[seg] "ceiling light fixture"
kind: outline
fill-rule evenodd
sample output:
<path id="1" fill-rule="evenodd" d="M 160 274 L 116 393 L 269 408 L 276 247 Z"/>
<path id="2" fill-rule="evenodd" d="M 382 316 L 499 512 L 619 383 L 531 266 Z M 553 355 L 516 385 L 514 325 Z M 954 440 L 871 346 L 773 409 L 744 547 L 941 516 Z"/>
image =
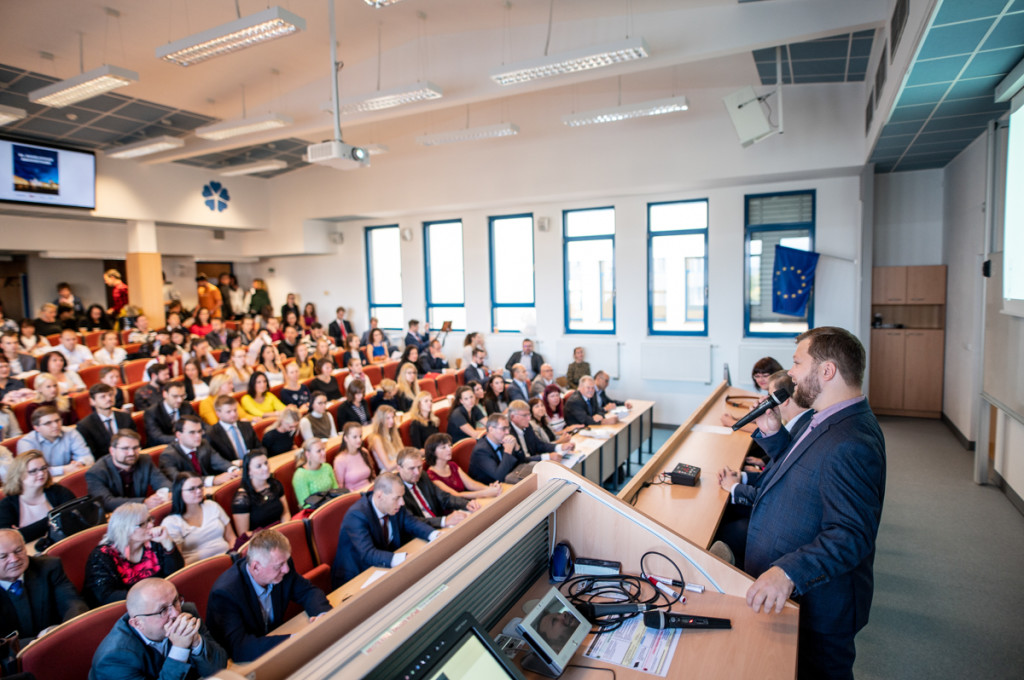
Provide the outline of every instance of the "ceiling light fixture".
<path id="1" fill-rule="evenodd" d="M 4 125 L 25 118 L 28 113 L 23 109 L 2 105 L 0 105 L 0 125 Z"/>
<path id="2" fill-rule="evenodd" d="M 185 67 L 205 60 L 286 36 L 306 28 L 305 20 L 279 7 L 273 7 L 167 44 L 156 49 L 156 57 Z"/>
<path id="3" fill-rule="evenodd" d="M 345 115 L 380 110 L 429 100 L 440 99 L 443 95 L 443 90 L 438 86 L 429 82 L 419 82 L 376 92 L 366 95 L 356 95 L 339 100 L 340 114 Z M 325 110 L 331 110 L 334 106 L 327 103 Z"/>
<path id="4" fill-rule="evenodd" d="M 643 38 L 631 38 L 619 42 L 582 48 L 561 54 L 547 56 L 503 66 L 491 72 L 490 77 L 498 84 L 503 86 L 609 66 L 629 61 L 646 58 L 651 54 Z"/>
<path id="5" fill-rule="evenodd" d="M 106 157 L 120 159 L 127 159 L 139 157 L 171 149 L 184 147 L 184 140 L 179 138 L 164 135 L 112 148 L 103 152 Z"/>
<path id="6" fill-rule="evenodd" d="M 387 145 L 377 143 L 373 143 L 364 146 L 363 148 L 372 156 L 377 155 L 388 153 L 389 149 Z"/>
<path id="7" fill-rule="evenodd" d="M 266 160 L 231 166 L 219 171 L 220 176 L 229 177 L 256 174 L 283 169 L 287 168 L 287 162 L 282 160 Z"/>
<path id="8" fill-rule="evenodd" d="M 380 8 L 394 4 L 402 0 L 364 0 L 367 4 L 374 8 Z"/>
<path id="9" fill-rule="evenodd" d="M 512 136 L 519 134 L 519 127 L 510 123 L 503 123 L 494 125 L 461 129 L 425 135 L 416 138 L 416 142 L 421 145 L 429 146 L 493 138 Z"/>
<path id="10" fill-rule="evenodd" d="M 572 127 L 579 127 L 594 124 L 613 122 L 637 118 L 655 116 L 684 111 L 688 110 L 688 103 L 685 97 L 673 97 L 665 99 L 630 104 L 609 108 L 578 113 L 562 116 L 562 122 L 566 125 Z"/>
<path id="11" fill-rule="evenodd" d="M 293 123 L 291 117 L 272 113 L 261 116 L 231 120 L 200 127 L 195 130 L 195 135 L 203 139 L 218 140 L 286 126 Z"/>
<path id="12" fill-rule="evenodd" d="M 59 108 L 85 100 L 138 81 L 138 73 L 112 65 L 104 65 L 98 68 L 30 92 L 28 96 L 32 103 Z"/>

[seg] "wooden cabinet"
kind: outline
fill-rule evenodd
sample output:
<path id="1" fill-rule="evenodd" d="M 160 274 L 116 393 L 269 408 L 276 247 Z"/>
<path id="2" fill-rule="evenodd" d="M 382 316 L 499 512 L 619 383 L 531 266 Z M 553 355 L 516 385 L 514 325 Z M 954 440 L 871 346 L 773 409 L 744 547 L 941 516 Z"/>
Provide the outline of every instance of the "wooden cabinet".
<path id="1" fill-rule="evenodd" d="M 944 335 L 946 266 L 924 266 L 920 267 L 880 267 L 873 270 L 872 311 L 885 325 L 896 327 L 873 328 L 871 334 L 869 400 L 874 411 L 879 414 L 939 418 L 942 410 L 944 363 Z"/>

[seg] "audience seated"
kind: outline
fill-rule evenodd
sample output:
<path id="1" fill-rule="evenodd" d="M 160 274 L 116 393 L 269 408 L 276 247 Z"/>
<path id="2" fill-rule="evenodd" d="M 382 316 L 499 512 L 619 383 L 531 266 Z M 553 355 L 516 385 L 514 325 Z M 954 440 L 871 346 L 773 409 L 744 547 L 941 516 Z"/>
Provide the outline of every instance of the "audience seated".
<path id="1" fill-rule="evenodd" d="M 418 390 L 418 373 L 415 365 L 410 362 L 405 362 L 400 364 L 397 374 L 397 381 L 398 390 L 397 397 L 405 408 L 397 409 L 404 412 L 408 411 Z"/>
<path id="2" fill-rule="evenodd" d="M 8 468 L 6 480 L 3 486 L 3 497 L 0 501 L 0 528 L 6 529 L 11 528 L 17 529 L 26 540 L 33 541 L 47 534 L 49 511 L 65 503 L 74 499 L 75 495 L 67 488 L 53 481 L 45 459 L 41 453 L 35 450 L 29 450 L 15 457 Z"/>
<path id="3" fill-rule="evenodd" d="M 415 537 L 432 542 L 440 532 L 423 521 L 413 516 L 404 508 L 404 485 L 397 474 L 388 472 L 378 476 L 374 483 L 372 492 L 363 495 L 345 514 L 339 534 L 338 546 L 332 568 L 332 584 L 336 589 L 370 567 L 393 568 L 405 561 L 407 553 L 399 551 L 402 545 Z"/>
<path id="4" fill-rule="evenodd" d="M 168 364 L 154 363 L 145 370 L 149 381 L 136 389 L 133 400 L 134 409 L 136 412 L 145 411 L 160 403 L 163 385 L 169 382 L 171 375 L 171 368 Z"/>
<path id="5" fill-rule="evenodd" d="M 18 531 L 0 528 L 0 584 L 0 637 L 7 637 L 16 630 L 22 645 L 47 633 L 53 627 L 85 612 L 88 608 L 66 576 L 60 560 L 56 557 L 30 556 L 23 537 Z"/>
<path id="6" fill-rule="evenodd" d="M 88 348 L 78 342 L 79 338 L 78 333 L 72 329 L 62 329 L 59 343 L 54 350 L 60 354 L 66 359 L 66 370 L 73 373 L 77 373 L 79 369 L 94 364 L 93 354 Z"/>
<path id="7" fill-rule="evenodd" d="M 273 344 L 264 344 L 260 351 L 257 363 L 254 369 L 255 372 L 261 372 L 265 374 L 269 385 L 275 385 L 283 383 L 284 377 L 284 368 L 278 351 Z"/>
<path id="8" fill-rule="evenodd" d="M 202 376 L 209 376 L 214 371 L 220 368 L 220 363 L 217 358 L 212 352 L 209 341 L 204 337 L 199 337 L 192 344 L 192 358 L 200 367 Z"/>
<path id="9" fill-rule="evenodd" d="M 171 494 L 172 506 L 170 512 L 161 523 L 182 554 L 185 565 L 216 555 L 225 553 L 232 549 L 237 539 L 228 516 L 219 504 L 204 497 L 205 486 L 201 477 L 192 471 L 178 473 L 173 484 Z"/>
<path id="10" fill-rule="evenodd" d="M 516 438 L 510 434 L 509 419 L 504 415 L 495 413 L 488 416 L 485 435 L 478 440 L 471 454 L 469 470 L 469 476 L 486 484 L 505 481 L 507 475 L 520 465 L 541 460 L 558 454 L 548 454 L 528 456 L 520 447 Z"/>
<path id="11" fill-rule="evenodd" d="M 239 663 L 251 661 L 288 639 L 287 635 L 268 634 L 284 622 L 289 603 L 295 602 L 301 605 L 311 622 L 331 609 L 326 595 L 294 570 L 291 563 L 291 545 L 281 533 L 268 529 L 256 533 L 250 542 L 246 557 L 235 563 L 217 579 L 210 593 L 207 609 L 209 626 L 214 638 L 222 644 L 233 661 Z"/>
<path id="12" fill-rule="evenodd" d="M 425 322 L 423 323 L 424 332 L 420 334 L 419 330 L 420 322 L 415 319 L 411 319 L 408 323 L 408 331 L 404 341 L 406 348 L 415 347 L 421 353 L 425 353 L 430 341 L 429 334 L 429 323 Z M 402 361 L 406 361 L 405 356 Z"/>
<path id="13" fill-rule="evenodd" d="M 381 406 L 374 414 L 372 421 L 372 429 L 367 441 L 369 448 L 380 471 L 394 471 L 397 465 L 397 454 L 404 446 L 397 425 L 397 418 L 395 410 L 388 406 Z"/>
<path id="14" fill-rule="evenodd" d="M 362 361 L 364 365 L 369 363 L 366 353 L 361 346 L 361 342 L 358 335 L 353 333 L 346 337 L 344 345 L 347 350 L 342 354 L 341 365 L 347 365 L 348 361 L 354 356 L 358 356 Z"/>
<path id="15" fill-rule="evenodd" d="M 99 369 L 98 374 L 99 382 L 106 384 L 114 388 L 114 408 L 119 409 L 124 409 L 127 402 L 127 392 L 121 385 L 121 369 L 117 366 L 104 366 Z M 130 406 L 127 408 L 134 408 Z"/>
<path id="16" fill-rule="evenodd" d="M 34 321 L 34 330 L 40 336 L 44 337 L 60 333 L 62 329 L 57 320 L 58 306 L 52 303 L 44 303 L 40 309 L 39 315 Z"/>
<path id="17" fill-rule="evenodd" d="M 216 403 L 220 396 L 226 396 L 232 399 L 236 406 L 236 412 L 239 420 L 247 420 L 249 416 L 242 413 L 232 396 L 233 390 L 233 380 L 225 374 L 219 374 L 211 377 L 210 388 L 210 394 L 200 402 L 198 411 L 201 418 L 206 425 L 215 425 L 219 419 L 216 407 Z"/>
<path id="18" fill-rule="evenodd" d="M 311 393 L 310 388 L 300 382 L 300 370 L 297 362 L 290 362 L 284 366 L 284 383 L 279 395 L 281 402 L 286 406 L 296 406 L 302 414 L 308 410 Z"/>
<path id="19" fill-rule="evenodd" d="M 541 365 L 539 375 L 532 381 L 530 389 L 530 398 L 540 397 L 546 388 L 552 385 L 559 387 L 560 392 L 562 389 L 555 380 L 554 371 L 553 367 L 546 363 Z"/>
<path id="20" fill-rule="evenodd" d="M 232 391 L 236 392 L 246 390 L 253 371 L 247 362 L 247 351 L 243 348 L 237 348 L 232 350 L 231 357 L 226 369 L 225 373 L 232 381 Z"/>
<path id="21" fill-rule="evenodd" d="M 511 372 L 512 368 L 515 364 L 521 364 L 526 368 L 528 380 L 532 380 L 535 376 L 539 374 L 541 366 L 544 362 L 542 355 L 534 352 L 534 342 L 527 338 L 523 340 L 521 351 L 514 352 L 506 363 L 505 368 Z"/>
<path id="22" fill-rule="evenodd" d="M 560 394 L 549 401 L 557 401 L 553 407 L 542 398 L 537 398 L 530 400 L 529 404 L 531 411 L 531 426 L 538 437 L 545 442 L 559 444 L 568 442 L 571 435 L 577 430 L 578 426 L 567 430 L 564 426 L 564 419 L 561 414 L 561 402 Z M 554 413 L 560 427 L 556 427 L 548 415 L 549 409 Z"/>
<path id="23" fill-rule="evenodd" d="M 505 386 L 506 397 L 509 402 L 517 400 L 525 401 L 529 401 L 530 383 L 525 366 L 517 363 L 511 368 L 512 378 Z"/>
<path id="24" fill-rule="evenodd" d="M 595 400 L 599 411 L 603 412 L 607 412 L 624 405 L 628 408 L 632 408 L 632 405 L 627 402 L 616 400 L 610 396 L 606 392 L 609 381 L 609 375 L 603 370 L 598 372 L 594 377 L 595 391 Z"/>
<path id="25" fill-rule="evenodd" d="M 270 385 L 266 374 L 261 371 L 256 371 L 250 376 L 247 392 L 240 400 L 240 405 L 244 412 L 255 418 L 261 418 L 278 413 L 284 409 L 284 404 L 269 389 Z"/>
<path id="26" fill-rule="evenodd" d="M 89 680 L 163 680 L 207 677 L 227 667 L 227 656 L 223 648 L 211 636 L 193 604 L 184 602 L 173 584 L 160 577 L 141 580 L 127 591 L 126 612 L 117 622 L 95 652 Z"/>
<path id="27" fill-rule="evenodd" d="M 458 387 L 454 396 L 454 405 L 449 414 L 447 428 L 447 432 L 455 442 L 468 438 L 476 439 L 483 435 L 483 429 L 479 427 L 480 418 L 477 412 L 477 400 L 473 387 L 466 385 Z"/>
<path id="28" fill-rule="evenodd" d="M 353 336 L 358 337 L 353 330 L 352 324 L 344 318 L 346 311 L 344 307 L 340 306 L 336 310 L 336 319 L 329 324 L 328 329 L 328 333 L 337 347 L 346 346 L 347 338 Z"/>
<path id="29" fill-rule="evenodd" d="M 379 388 L 369 400 L 370 407 L 374 411 L 382 405 L 387 405 L 393 408 L 397 411 L 404 411 L 410 408 L 407 397 L 399 393 L 397 383 L 393 380 L 384 377 L 379 384 Z"/>
<path id="30" fill-rule="evenodd" d="M 184 566 L 184 561 L 174 542 L 164 527 L 155 525 L 149 514 L 149 510 L 144 504 L 131 502 L 121 505 L 110 516 L 106 533 L 100 543 L 90 554 L 86 564 L 83 593 L 90 605 L 94 607 L 125 599 L 129 588 L 143 579 L 155 577 L 165 577 Z"/>
<path id="31" fill-rule="evenodd" d="M 51 333 L 43 333 L 38 330 L 36 320 L 26 318 L 22 320 L 19 329 L 18 341 L 21 351 L 36 356 L 50 350 L 51 345 L 45 337 Z"/>
<path id="32" fill-rule="evenodd" d="M 253 427 L 250 423 L 240 420 L 237 403 L 231 396 L 221 395 L 215 399 L 215 409 L 218 419 L 216 423 L 208 428 L 207 433 L 208 443 L 219 456 L 227 461 L 241 460 L 250 450 L 260 445 Z"/>
<path id="33" fill-rule="evenodd" d="M 615 415 L 604 415 L 599 408 L 595 397 L 596 389 L 594 379 L 587 374 L 580 378 L 577 390 L 571 394 L 564 404 L 565 421 L 567 426 L 576 425 L 590 426 L 603 423 L 608 424 L 617 422 Z"/>
<path id="34" fill-rule="evenodd" d="M 770 376 L 784 369 L 773 357 L 768 356 L 760 359 L 755 363 L 752 369 L 751 378 L 759 393 L 766 392 L 768 389 Z M 722 414 L 720 419 L 722 426 L 730 427 L 739 419 L 727 411 Z M 752 422 L 740 429 L 744 431 L 752 433 L 756 430 L 756 425 Z M 755 407 L 752 403 L 751 408 Z"/>
<path id="35" fill-rule="evenodd" d="M 0 346 L 3 356 L 10 365 L 11 374 L 16 376 L 27 371 L 35 368 L 36 364 L 35 360 L 31 355 L 26 353 L 22 349 L 18 342 L 18 335 L 15 331 L 5 330 L 0 337 Z"/>
<path id="36" fill-rule="evenodd" d="M 412 447 L 406 447 L 399 452 L 397 463 L 397 472 L 403 483 L 404 489 L 404 505 L 410 514 L 421 519 L 434 528 L 454 527 L 468 516 L 467 512 L 473 512 L 480 509 L 479 501 L 450 494 L 437 487 L 424 472 L 424 461 L 420 451 Z"/>
<path id="37" fill-rule="evenodd" d="M 369 453 L 362 445 L 362 428 L 358 423 L 350 422 L 342 428 L 342 438 L 340 449 L 334 459 L 333 468 L 335 478 L 340 485 L 348 490 L 357 492 L 365 490 L 374 479 L 373 464 Z"/>
<path id="38" fill-rule="evenodd" d="M 561 455 L 574 450 L 574 443 L 551 443 L 542 438 L 538 437 L 531 425 L 531 413 L 529 404 L 522 400 L 515 400 L 509 405 L 508 416 L 510 427 L 510 434 L 516 439 L 520 449 L 528 456 L 542 456 L 542 458 L 557 461 L 561 460 Z"/>
<path id="39" fill-rule="evenodd" d="M 569 389 L 577 389 L 579 381 L 582 377 L 591 375 L 591 371 L 589 363 L 584 360 L 585 356 L 585 351 L 583 347 L 575 347 L 573 353 L 574 360 L 567 368 L 566 376 L 567 384 Z"/>
<path id="40" fill-rule="evenodd" d="M 347 384 L 346 399 L 339 407 L 337 413 L 337 426 L 341 427 L 350 422 L 356 422 L 363 426 L 368 425 L 370 421 L 369 410 L 365 401 L 366 396 L 362 381 L 358 380 Z"/>
<path id="41" fill-rule="evenodd" d="M 93 359 L 94 363 L 104 365 L 121 365 L 127 358 L 127 353 L 125 349 L 119 346 L 118 335 L 116 332 L 111 330 L 104 333 L 101 340 L 101 347 L 96 350 L 93 354 Z"/>
<path id="42" fill-rule="evenodd" d="M 280 481 L 275 478 L 270 470 L 266 452 L 261 449 L 253 449 L 242 461 L 242 482 L 232 501 L 231 510 L 236 532 L 240 540 L 245 540 L 250 533 L 290 519 L 284 488 Z"/>
<path id="43" fill-rule="evenodd" d="M 182 382 L 176 380 L 164 383 L 161 387 L 162 401 L 146 409 L 144 418 L 145 424 L 147 445 L 151 447 L 162 444 L 169 444 L 175 442 L 174 425 L 184 415 L 196 415 L 190 404 L 184 402 L 185 394 L 185 388 Z"/>
<path id="44" fill-rule="evenodd" d="M 484 395 L 482 399 L 482 404 L 487 414 L 504 413 L 507 409 L 511 399 L 507 393 L 504 378 L 498 374 L 493 374 L 487 381 L 484 387 Z"/>
<path id="45" fill-rule="evenodd" d="M 210 395 L 210 387 L 203 373 L 203 368 L 198 359 L 192 358 L 183 363 L 182 372 L 182 382 L 185 388 L 185 400 L 189 402 L 200 401 Z"/>
<path id="46" fill-rule="evenodd" d="M 59 352 L 53 351 L 44 354 L 40 360 L 41 370 L 51 375 L 58 385 L 60 395 L 85 389 L 84 383 L 76 372 L 69 371 L 67 358 Z"/>
<path id="47" fill-rule="evenodd" d="M 207 443 L 203 441 L 203 422 L 196 416 L 181 416 L 174 424 L 174 433 L 175 441 L 170 444 L 159 454 L 159 465 L 162 472 L 167 479 L 175 479 L 180 472 L 193 472 L 203 477 L 204 484 L 208 487 L 223 484 L 236 478 L 240 475 L 239 469 L 218 453 Z"/>
<path id="48" fill-rule="evenodd" d="M 376 391 L 369 377 L 363 371 L 363 367 L 362 360 L 358 357 L 351 357 L 348 361 L 347 366 L 350 374 L 345 378 L 344 387 L 346 391 L 350 383 L 357 380 L 363 383 L 365 392 L 368 397 Z"/>
<path id="49" fill-rule="evenodd" d="M 452 460 L 452 438 L 443 432 L 428 437 L 424 449 L 427 475 L 440 489 L 450 494 L 469 499 L 499 496 L 501 492 L 501 484 L 496 481 L 489 484 L 484 484 L 470 477 Z"/>
<path id="50" fill-rule="evenodd" d="M 334 364 L 330 359 L 326 358 L 317 361 L 315 367 L 315 374 L 309 386 L 311 393 L 319 391 L 325 395 L 329 401 L 334 401 L 342 399 L 342 391 L 336 379 L 332 374 L 334 370 Z"/>
<path id="51" fill-rule="evenodd" d="M 312 439 L 305 442 L 295 455 L 296 467 L 292 480 L 296 499 L 300 507 L 305 508 L 311 507 L 306 502 L 311 494 L 340 488 L 331 466 L 326 464 L 326 447 L 321 439 Z"/>
<path id="52" fill-rule="evenodd" d="M 294 447 L 295 436 L 299 429 L 299 424 L 301 417 L 298 410 L 293 406 L 289 406 L 279 414 L 275 422 L 264 432 L 261 444 L 263 448 L 267 450 L 268 455 L 272 456 L 291 451 Z"/>
<path id="53" fill-rule="evenodd" d="M 426 350 L 421 352 L 419 366 L 423 374 L 432 373 L 454 373 L 454 369 L 450 368 L 448 360 L 444 355 L 441 341 L 435 338 L 429 344 Z"/>
<path id="54" fill-rule="evenodd" d="M 415 370 L 417 379 L 425 376 L 426 370 L 420 364 L 420 351 L 417 345 L 407 345 L 404 349 L 399 359 L 401 367 L 398 374 L 401 375 L 402 369 L 407 365 L 411 365 Z"/>
<path id="55" fill-rule="evenodd" d="M 409 430 L 410 444 L 417 449 L 422 449 L 427 439 L 432 435 L 439 432 L 439 419 L 432 413 L 433 397 L 429 392 L 423 391 L 417 394 L 407 415 L 411 421 Z"/>
<path id="56" fill-rule="evenodd" d="M 117 389 L 103 382 L 98 382 L 89 388 L 89 397 L 93 412 L 81 420 L 76 427 L 96 461 L 108 453 L 112 434 L 122 429 L 136 430 L 133 419 L 127 414 L 114 408 Z"/>
<path id="57" fill-rule="evenodd" d="M 374 327 L 369 332 L 368 341 L 363 342 L 366 347 L 366 351 L 371 363 L 382 363 L 389 360 L 392 352 L 392 349 L 388 342 L 386 337 L 381 329 Z"/>
<path id="58" fill-rule="evenodd" d="M 140 456 L 140 437 L 133 429 L 117 431 L 112 437 L 109 453 L 89 468 L 85 474 L 89 495 L 100 502 L 103 508 L 109 512 L 126 503 L 144 503 L 147 508 L 152 509 L 169 499 L 171 483 L 152 462 L 149 456 Z"/>
<path id="59" fill-rule="evenodd" d="M 42 453 L 49 467 L 51 476 L 60 476 L 88 466 L 94 462 L 94 458 L 81 434 L 75 429 L 63 430 L 60 415 L 53 406 L 43 406 L 32 412 L 31 421 L 34 430 L 18 440 L 17 449 L 18 455 L 30 450 L 36 450 Z"/>
<path id="60" fill-rule="evenodd" d="M 294 358 L 297 345 L 300 343 L 299 336 L 300 329 L 293 325 L 285 325 L 283 333 L 283 337 L 279 343 L 277 349 L 282 355 L 288 358 Z"/>
<path id="61" fill-rule="evenodd" d="M 327 397 L 323 392 L 315 391 L 312 395 L 310 411 L 300 420 L 299 429 L 304 442 L 314 439 L 329 439 L 337 436 L 335 421 L 327 410 L 328 402 Z"/>
<path id="62" fill-rule="evenodd" d="M 465 369 L 465 382 L 475 381 L 484 384 L 490 375 L 490 371 L 484 364 L 486 357 L 486 351 L 478 347 L 473 350 L 471 361 Z"/>

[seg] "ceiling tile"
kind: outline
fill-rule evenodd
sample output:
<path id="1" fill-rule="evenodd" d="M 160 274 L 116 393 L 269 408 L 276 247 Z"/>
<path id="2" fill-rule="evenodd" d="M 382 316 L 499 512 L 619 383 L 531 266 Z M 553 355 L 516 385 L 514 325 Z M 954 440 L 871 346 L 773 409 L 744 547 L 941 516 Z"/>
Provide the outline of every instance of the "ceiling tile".
<path id="1" fill-rule="evenodd" d="M 83 128 L 75 132 L 69 139 L 74 142 L 85 141 L 96 143 L 104 146 L 117 143 L 122 135 L 120 133 L 107 131 L 93 128 Z"/>
<path id="2" fill-rule="evenodd" d="M 912 105 L 937 102 L 947 91 L 950 87 L 949 83 L 942 83 L 942 84 L 907 87 L 902 92 L 898 101 L 899 105 Z"/>
<path id="3" fill-rule="evenodd" d="M 963 115 L 975 113 L 984 113 L 991 114 L 994 119 L 1009 108 L 1009 102 L 997 103 L 993 101 L 991 97 L 979 97 L 981 98 L 951 100 L 943 102 L 935 112 L 935 117 L 946 117 Z"/>
<path id="4" fill-rule="evenodd" d="M 922 121 L 926 119 L 931 115 L 935 108 L 933 104 L 920 104 L 922 105 L 905 106 L 901 106 L 894 109 L 888 121 L 890 123 L 899 123 L 911 121 Z"/>
<path id="5" fill-rule="evenodd" d="M 962 77 L 967 78 L 995 75 L 1002 76 L 1009 72 L 1024 56 L 1024 45 L 977 53 L 964 71 Z"/>
<path id="6" fill-rule="evenodd" d="M 934 118 L 929 121 L 923 130 L 925 132 L 935 132 L 959 129 L 971 128 L 975 128 L 980 125 L 984 125 L 995 117 L 991 114 L 984 114 L 978 114 L 966 115 L 943 118 Z"/>
<path id="7" fill-rule="evenodd" d="M 849 39 L 845 38 L 834 40 L 813 41 L 793 44 L 789 47 L 790 59 L 797 60 L 839 59 L 845 60 L 849 50 Z"/>
<path id="8" fill-rule="evenodd" d="M 929 30 L 925 40 L 917 56 L 918 61 L 961 54 L 968 54 L 974 51 L 993 23 L 995 19 L 988 18 L 948 26 L 934 27 Z"/>
<path id="9" fill-rule="evenodd" d="M 916 122 L 904 122 L 890 123 L 885 126 L 885 132 L 891 135 L 911 135 L 916 133 L 921 129 L 922 125 L 921 120 Z"/>
<path id="10" fill-rule="evenodd" d="M 135 101 L 129 103 L 118 109 L 117 114 L 118 116 L 145 122 L 153 122 L 161 119 L 173 112 L 173 109 L 152 104 Z"/>
<path id="11" fill-rule="evenodd" d="M 850 57 L 862 57 L 866 58 L 870 56 L 871 50 L 873 43 L 873 39 L 869 38 L 865 39 L 861 38 L 862 39 L 854 39 L 850 47 Z"/>
<path id="12" fill-rule="evenodd" d="M 966 2 L 943 2 L 933 22 L 934 27 L 957 22 L 968 21 L 979 18 L 996 16 L 1001 12 L 1006 4 L 1006 0 L 970 0 Z"/>
<path id="13" fill-rule="evenodd" d="M 919 61 L 915 63 L 906 82 L 907 86 L 947 82 L 952 81 L 967 62 L 968 55 L 957 56 L 935 59 L 927 61 Z"/>
<path id="14" fill-rule="evenodd" d="M 985 96 L 994 97 L 994 87 L 1003 79 L 1002 75 L 991 76 L 961 80 L 955 83 L 947 96 L 948 99 L 958 99 L 971 98 Z"/>
<path id="15" fill-rule="evenodd" d="M 76 126 L 68 122 L 64 122 L 48 120 L 41 118 L 30 118 L 23 121 L 17 125 L 17 130 L 35 134 L 51 136 L 56 138 L 71 132 Z"/>
<path id="16" fill-rule="evenodd" d="M 997 24 L 988 38 L 982 46 L 983 49 L 987 50 L 1020 45 L 1024 42 L 1024 12 L 1005 16 Z"/>
<path id="17" fill-rule="evenodd" d="M 115 94 L 106 94 L 81 102 L 78 106 L 92 110 L 102 112 L 107 112 L 114 111 L 132 100 Z"/>

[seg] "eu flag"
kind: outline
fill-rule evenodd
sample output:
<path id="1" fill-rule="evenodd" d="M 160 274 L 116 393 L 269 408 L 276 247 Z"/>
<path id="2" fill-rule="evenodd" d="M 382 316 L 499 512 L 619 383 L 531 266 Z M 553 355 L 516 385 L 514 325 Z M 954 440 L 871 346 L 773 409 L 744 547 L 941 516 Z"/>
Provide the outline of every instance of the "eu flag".
<path id="1" fill-rule="evenodd" d="M 815 272 L 819 254 L 777 245 L 775 249 L 774 274 L 773 280 L 772 309 L 774 313 L 805 317 L 807 304 L 813 285 Z"/>

